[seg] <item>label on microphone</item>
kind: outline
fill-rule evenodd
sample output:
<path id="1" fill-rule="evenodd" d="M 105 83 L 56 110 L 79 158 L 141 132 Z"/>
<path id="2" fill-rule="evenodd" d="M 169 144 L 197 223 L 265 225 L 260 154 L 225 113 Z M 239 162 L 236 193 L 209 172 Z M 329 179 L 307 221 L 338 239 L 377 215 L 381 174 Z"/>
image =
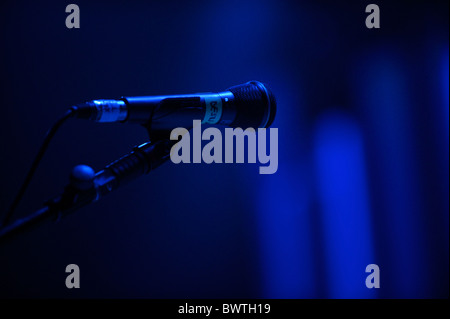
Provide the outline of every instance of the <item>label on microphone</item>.
<path id="1" fill-rule="evenodd" d="M 124 101 L 118 100 L 94 100 L 93 102 L 97 109 L 97 122 L 112 122 L 121 121 L 125 119 L 127 114 L 127 110 Z"/>
<path id="2" fill-rule="evenodd" d="M 204 97 L 206 109 L 205 112 L 205 116 L 202 122 L 202 124 L 215 124 L 219 122 L 221 118 L 222 114 L 222 100 L 219 94 L 212 94 Z"/>

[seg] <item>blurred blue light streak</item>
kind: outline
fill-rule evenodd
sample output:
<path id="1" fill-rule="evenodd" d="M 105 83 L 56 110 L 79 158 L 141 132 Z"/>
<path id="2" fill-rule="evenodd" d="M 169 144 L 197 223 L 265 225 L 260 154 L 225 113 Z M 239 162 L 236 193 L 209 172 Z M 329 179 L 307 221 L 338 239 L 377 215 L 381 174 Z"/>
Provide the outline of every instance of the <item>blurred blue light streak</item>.
<path id="1" fill-rule="evenodd" d="M 361 132 L 356 122 L 351 118 L 342 114 L 333 112 L 322 115 L 316 124 L 314 140 L 314 155 L 317 177 L 318 195 L 320 202 L 321 224 L 323 229 L 326 269 L 326 277 L 328 284 L 328 297 L 333 298 L 370 298 L 376 296 L 376 289 L 368 289 L 365 285 L 365 279 L 368 274 L 364 272 L 368 264 L 376 263 L 373 247 L 374 246 L 372 233 L 365 160 Z"/>

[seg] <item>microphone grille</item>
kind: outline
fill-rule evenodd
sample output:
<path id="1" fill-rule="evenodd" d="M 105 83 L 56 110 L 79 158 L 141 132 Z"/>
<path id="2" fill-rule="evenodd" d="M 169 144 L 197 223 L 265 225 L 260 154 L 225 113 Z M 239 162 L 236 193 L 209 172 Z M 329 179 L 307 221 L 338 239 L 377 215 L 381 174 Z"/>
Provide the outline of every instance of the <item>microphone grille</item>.
<path id="1" fill-rule="evenodd" d="M 236 109 L 236 117 L 230 126 L 235 127 L 240 127 L 244 129 L 250 127 L 256 128 L 260 127 L 268 128 L 274 120 L 276 113 L 276 101 L 273 94 L 263 83 L 256 81 L 251 81 L 244 84 L 231 87 L 227 90 L 233 93 L 234 97 L 234 102 Z"/>

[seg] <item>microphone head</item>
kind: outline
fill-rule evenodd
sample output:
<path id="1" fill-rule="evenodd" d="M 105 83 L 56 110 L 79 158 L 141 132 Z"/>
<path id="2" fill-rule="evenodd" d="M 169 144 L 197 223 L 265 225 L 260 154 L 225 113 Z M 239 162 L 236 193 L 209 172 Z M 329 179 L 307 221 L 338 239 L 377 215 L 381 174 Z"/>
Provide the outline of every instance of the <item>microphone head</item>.
<path id="1" fill-rule="evenodd" d="M 276 113 L 276 101 L 272 92 L 263 83 L 256 81 L 251 81 L 246 83 L 228 88 L 227 90 L 233 93 L 234 97 L 234 103 L 236 110 L 236 116 L 234 121 L 229 125 L 233 127 L 239 127 L 243 129 L 250 127 L 257 128 L 268 128 L 273 123 Z"/>

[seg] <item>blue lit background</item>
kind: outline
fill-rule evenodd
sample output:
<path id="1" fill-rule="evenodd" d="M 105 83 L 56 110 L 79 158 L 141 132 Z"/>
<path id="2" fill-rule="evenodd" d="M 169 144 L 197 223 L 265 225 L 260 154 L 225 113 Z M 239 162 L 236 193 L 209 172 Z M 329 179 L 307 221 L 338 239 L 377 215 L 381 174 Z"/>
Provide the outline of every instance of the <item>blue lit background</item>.
<path id="1" fill-rule="evenodd" d="M 230 86 L 257 79 L 268 84 L 278 99 L 278 112 L 273 126 L 279 128 L 279 169 L 275 175 L 258 175 L 258 164 L 168 164 L 58 223 L 45 225 L 0 248 L 0 296 L 38 298 L 436 298 L 449 297 L 449 93 L 448 2 L 376 2 L 381 8 L 381 30 L 365 28 L 365 6 L 373 1 L 350 2 L 330 1 L 229 1 L 128 1 L 75 1 L 81 9 L 81 29 L 66 29 L 66 3 L 54 1 L 2 1 L 0 8 L 0 52 L 2 124 L 0 128 L 1 164 L 0 211 L 4 212 L 18 189 L 47 129 L 70 105 L 97 98 L 221 91 Z M 51 145 L 19 209 L 17 218 L 28 214 L 62 189 L 73 166 L 84 162 L 97 170 L 148 139 L 144 128 L 118 124 L 105 125 L 72 120 L 63 127 Z M 81 268 L 81 289 L 66 289 L 64 267 L 73 262 Z M 365 288 L 366 265 L 376 263 L 381 269 L 381 289 Z"/>

